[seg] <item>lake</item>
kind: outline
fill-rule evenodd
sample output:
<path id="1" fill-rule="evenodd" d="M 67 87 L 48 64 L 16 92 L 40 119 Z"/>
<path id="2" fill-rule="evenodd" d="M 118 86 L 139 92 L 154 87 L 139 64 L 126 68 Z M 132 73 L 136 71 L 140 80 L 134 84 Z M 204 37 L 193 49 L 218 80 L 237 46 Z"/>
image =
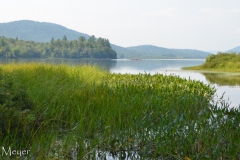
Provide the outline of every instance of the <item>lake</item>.
<path id="1" fill-rule="evenodd" d="M 153 74 L 159 73 L 169 75 L 176 75 L 184 78 L 201 81 L 206 84 L 210 84 L 216 88 L 217 92 L 216 99 L 221 97 L 224 93 L 224 100 L 231 104 L 230 107 L 238 107 L 240 104 L 240 73 L 223 73 L 219 72 L 197 71 L 193 71 L 181 70 L 182 67 L 194 66 L 202 64 L 205 62 L 205 59 L 154 59 L 134 60 L 124 59 L 108 60 L 86 59 L 9 59 L 1 58 L 0 63 L 7 63 L 32 62 L 51 63 L 56 64 L 79 65 L 95 65 L 100 67 L 112 73 L 116 73 L 125 74 L 125 73 L 132 74 L 146 73 Z"/>

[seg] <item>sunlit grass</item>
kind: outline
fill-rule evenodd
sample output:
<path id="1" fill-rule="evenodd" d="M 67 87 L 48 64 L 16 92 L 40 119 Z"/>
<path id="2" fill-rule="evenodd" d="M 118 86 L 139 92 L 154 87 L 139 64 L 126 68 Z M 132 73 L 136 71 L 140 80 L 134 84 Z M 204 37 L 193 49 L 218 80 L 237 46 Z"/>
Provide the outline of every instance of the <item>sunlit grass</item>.
<path id="1" fill-rule="evenodd" d="M 183 159 L 187 156 L 191 159 L 206 159 L 204 158 L 216 159 L 220 157 L 234 159 L 239 156 L 240 143 L 239 136 L 240 131 L 239 124 L 239 112 L 236 110 L 227 111 L 227 105 L 221 109 L 215 105 L 210 105 L 210 102 L 214 95 L 215 89 L 198 81 L 185 79 L 175 76 L 140 74 L 136 75 L 126 74 L 113 74 L 103 71 L 96 67 L 84 66 L 73 66 L 30 63 L 26 64 L 14 64 L 0 65 L 1 71 L 1 79 L 4 85 L 8 80 L 13 83 L 17 92 L 16 87 L 24 89 L 32 103 L 31 115 L 32 117 L 31 121 L 27 121 L 26 126 L 31 127 L 31 130 L 25 130 L 27 137 L 18 137 L 18 129 L 14 130 L 2 139 L 0 146 L 6 146 L 29 147 L 32 151 L 30 156 L 34 158 L 45 159 L 56 157 L 66 159 L 72 157 L 79 159 L 86 158 L 96 158 L 96 153 L 108 153 L 117 156 L 125 157 L 127 152 L 131 153 L 136 152 L 137 156 L 146 157 L 159 157 Z"/>
<path id="2" fill-rule="evenodd" d="M 211 71 L 226 72 L 240 72 L 240 53 L 227 53 L 219 52 L 219 53 L 215 55 L 213 54 L 209 55 L 207 58 L 205 63 L 199 66 L 185 67 L 181 68 L 183 69 L 188 70 L 207 70 Z"/>

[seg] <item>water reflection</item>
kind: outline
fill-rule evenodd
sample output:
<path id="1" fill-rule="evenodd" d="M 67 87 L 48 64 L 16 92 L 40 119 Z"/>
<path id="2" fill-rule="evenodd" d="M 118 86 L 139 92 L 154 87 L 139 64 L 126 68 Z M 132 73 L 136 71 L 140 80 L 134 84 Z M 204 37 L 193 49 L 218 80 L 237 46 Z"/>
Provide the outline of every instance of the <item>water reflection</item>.
<path id="1" fill-rule="evenodd" d="M 154 72 L 170 70 L 181 70 L 181 68 L 185 66 L 185 67 L 199 65 L 203 63 L 206 60 L 202 59 L 191 60 L 185 59 L 155 59 L 137 60 L 122 59 L 118 59 L 113 61 L 117 61 L 116 67 L 112 68 L 111 72 L 119 72 L 124 73 L 125 69 L 127 72 L 125 73 L 130 73 L 131 71 L 135 71 L 139 73 L 149 72 L 153 73 Z"/>
<path id="2" fill-rule="evenodd" d="M 240 86 L 240 74 L 228 73 L 202 73 L 206 78 L 209 83 L 213 84 L 217 84 L 219 86 Z"/>
<path id="3" fill-rule="evenodd" d="M 52 58 L 46 59 L 10 59 L 4 58 L 0 59 L 0 63 L 15 63 L 24 62 L 22 63 L 32 62 L 51 63 L 56 64 L 79 65 L 95 65 L 100 67 L 103 69 L 112 73 L 119 73 L 123 74 L 126 73 L 133 74 L 144 73 L 155 74 L 157 73 L 169 75 L 175 75 L 179 76 L 183 78 L 201 81 L 206 84 L 212 84 L 217 90 L 217 94 L 220 98 L 224 93 L 224 99 L 227 100 L 229 99 L 232 106 L 238 106 L 240 103 L 239 97 L 240 93 L 240 74 L 226 73 L 213 73 L 207 72 L 191 71 L 181 70 L 182 67 L 195 66 L 203 64 L 205 61 L 205 59 L 157 59 L 137 60 L 121 59 L 111 60 L 89 59 L 50 59 Z"/>
<path id="4" fill-rule="evenodd" d="M 240 74 L 226 73 L 215 73 L 205 72 L 193 71 L 181 70 L 182 67 L 194 66 L 201 65 L 206 60 L 187 60 L 146 60 L 140 61 L 120 60 L 116 60 L 118 61 L 115 67 L 111 69 L 111 73 L 119 73 L 123 74 L 126 73 L 133 74 L 144 73 L 155 74 L 157 73 L 169 75 L 175 75 L 179 76 L 183 78 L 201 81 L 206 84 L 210 84 L 217 89 L 216 98 L 224 95 L 224 100 L 232 105 L 230 107 L 238 107 L 240 103 L 239 97 L 240 93 Z"/>

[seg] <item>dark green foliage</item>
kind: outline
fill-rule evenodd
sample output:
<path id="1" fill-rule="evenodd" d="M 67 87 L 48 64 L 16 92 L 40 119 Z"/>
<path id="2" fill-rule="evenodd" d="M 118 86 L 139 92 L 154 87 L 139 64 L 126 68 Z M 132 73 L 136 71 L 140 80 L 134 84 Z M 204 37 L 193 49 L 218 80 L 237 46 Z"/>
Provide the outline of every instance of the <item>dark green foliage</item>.
<path id="1" fill-rule="evenodd" d="M 18 140 L 30 137 L 28 137 L 33 129 L 34 122 L 35 120 L 35 116 L 32 111 L 33 107 L 33 103 L 32 103 L 23 87 L 19 84 L 17 84 L 15 80 L 13 80 L 10 74 L 4 74 L 0 71 L 0 129 L 0 137 L 4 139 L 6 139 L 6 137 L 10 137 L 16 141 L 13 143 L 18 143 Z"/>
<path id="2" fill-rule="evenodd" d="M 63 36 L 62 40 L 58 39 L 57 40 L 51 39 L 50 43 L 39 43 L 32 41 L 27 41 L 19 40 L 11 38 L 0 37 L 0 57 L 15 58 L 49 58 L 47 57 L 56 58 L 88 58 L 109 59 L 115 59 L 117 56 L 115 51 L 111 48 L 110 43 L 108 39 L 100 38 L 96 41 L 95 36 L 90 36 L 88 40 L 83 37 L 79 37 L 78 41 L 76 40 L 68 41 L 66 36 Z"/>

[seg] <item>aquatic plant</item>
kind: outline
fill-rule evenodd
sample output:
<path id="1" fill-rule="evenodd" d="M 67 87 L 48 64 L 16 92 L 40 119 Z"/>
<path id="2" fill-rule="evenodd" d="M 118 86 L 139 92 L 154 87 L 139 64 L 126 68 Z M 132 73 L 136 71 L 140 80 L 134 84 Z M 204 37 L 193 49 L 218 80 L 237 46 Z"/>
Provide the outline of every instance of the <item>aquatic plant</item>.
<path id="1" fill-rule="evenodd" d="M 37 159 L 59 158 L 66 159 L 95 159 L 99 156 L 102 160 L 108 155 L 124 159 L 127 157 L 134 159 L 144 158 L 157 159 L 161 158 L 168 159 L 186 159 L 186 157 L 193 159 L 234 159 L 239 158 L 240 150 L 240 141 L 239 137 L 240 129 L 239 109 L 228 110 L 228 104 L 221 103 L 222 107 L 215 103 L 211 102 L 215 92 L 215 88 L 198 81 L 188 79 L 184 79 L 173 75 L 168 76 L 160 74 L 153 75 L 147 74 L 140 74 L 136 75 L 126 74 L 112 74 L 103 71 L 96 67 L 84 66 L 71 66 L 29 63 L 31 64 L 16 64 L 0 65 L 3 75 L 11 75 L 13 82 L 24 86 L 26 93 L 33 104 L 32 112 L 36 115 L 34 131 L 29 137 L 29 141 L 22 141 L 31 148 L 31 153 L 28 158 Z M 4 137 L 4 141 L 1 145 L 7 145 L 14 144 L 13 141 Z"/>

